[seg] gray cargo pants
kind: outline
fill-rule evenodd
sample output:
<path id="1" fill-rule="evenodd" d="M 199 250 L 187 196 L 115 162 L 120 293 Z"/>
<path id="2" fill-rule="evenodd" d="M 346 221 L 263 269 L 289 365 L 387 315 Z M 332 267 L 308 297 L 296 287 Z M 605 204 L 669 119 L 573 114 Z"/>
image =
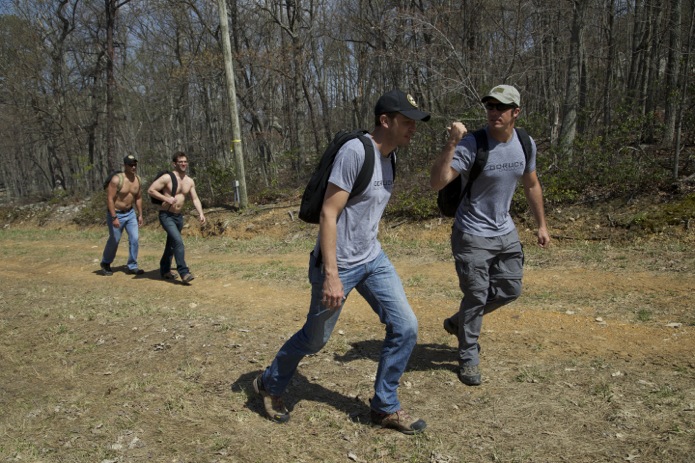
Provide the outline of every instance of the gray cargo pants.
<path id="1" fill-rule="evenodd" d="M 478 340 L 481 332 L 483 315 L 517 299 L 521 294 L 524 254 L 516 229 L 505 235 L 490 238 L 471 235 L 460 231 L 454 227 L 451 236 L 451 245 L 463 298 L 458 312 L 449 319 L 458 326 L 459 352 L 459 365 L 479 365 L 479 347 Z"/>

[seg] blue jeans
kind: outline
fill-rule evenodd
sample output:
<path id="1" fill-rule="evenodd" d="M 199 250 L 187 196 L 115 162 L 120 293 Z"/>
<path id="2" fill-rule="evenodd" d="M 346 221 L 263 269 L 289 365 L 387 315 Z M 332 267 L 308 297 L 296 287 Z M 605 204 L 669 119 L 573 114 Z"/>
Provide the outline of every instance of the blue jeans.
<path id="1" fill-rule="evenodd" d="M 165 249 L 160 261 L 160 274 L 163 275 L 171 271 L 172 259 L 175 258 L 177 266 L 177 272 L 182 276 L 189 273 L 189 269 L 186 264 L 184 256 L 185 250 L 181 232 L 184 222 L 183 215 L 160 210 L 159 215 L 159 220 L 167 235 Z"/>
<path id="2" fill-rule="evenodd" d="M 464 295 L 457 313 L 450 318 L 458 326 L 459 350 L 459 364 L 464 365 L 479 365 L 479 346 L 478 341 L 482 328 L 483 315 L 491 312 L 517 299 L 521 295 L 524 256 L 523 249 L 516 231 L 500 236 L 487 238 L 464 233 L 454 228 L 452 234 L 451 242 L 460 288 Z"/>
<path id="3" fill-rule="evenodd" d="M 348 269 L 339 269 L 339 275 L 346 297 L 354 287 L 366 300 L 386 327 L 386 335 L 381 350 L 374 387 L 375 394 L 371 401 L 371 409 L 383 413 L 392 413 L 401 409 L 397 394 L 400 379 L 406 367 L 417 340 L 418 322 L 406 298 L 401 281 L 389 259 L 382 251 L 373 261 Z M 342 309 L 330 310 L 321 304 L 324 276 L 323 267 L 315 265 L 316 260 L 312 253 L 309 264 L 309 279 L 312 286 L 311 301 L 308 315 L 304 326 L 284 344 L 269 367 L 264 371 L 262 379 L 264 387 L 271 395 L 282 395 L 287 387 L 301 360 L 307 355 L 315 354 L 325 346 L 336 324 Z"/>
<path id="4" fill-rule="evenodd" d="M 138 269 L 137 259 L 139 248 L 139 230 L 137 217 L 134 209 L 131 208 L 128 212 L 116 212 L 120 224 L 120 228 L 114 228 L 110 214 L 107 210 L 107 216 L 106 220 L 109 230 L 109 236 L 103 254 L 101 264 L 110 264 L 114 261 L 122 234 L 124 228 L 128 235 L 129 247 L 129 257 L 127 263 L 127 267 L 132 270 Z"/>

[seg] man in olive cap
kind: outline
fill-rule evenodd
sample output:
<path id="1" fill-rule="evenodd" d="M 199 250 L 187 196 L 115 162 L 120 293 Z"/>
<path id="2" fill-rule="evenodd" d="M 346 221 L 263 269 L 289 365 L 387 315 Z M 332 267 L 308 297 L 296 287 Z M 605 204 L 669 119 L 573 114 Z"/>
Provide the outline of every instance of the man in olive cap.
<path id="1" fill-rule="evenodd" d="M 482 384 L 479 366 L 480 337 L 483 315 L 517 299 L 521 292 L 523 261 L 523 251 L 516 228 L 509 212 L 511 202 L 518 180 L 522 180 L 526 197 L 538 228 L 537 243 L 544 248 L 551 242 L 545 219 L 542 191 L 536 172 L 536 145 L 529 136 L 530 153 L 527 161 L 515 124 L 520 112 L 520 95 L 517 89 L 508 85 L 498 85 L 481 99 L 487 114 L 487 125 L 485 129 L 489 153 L 486 167 L 465 191 L 477 153 L 476 137 L 472 134 L 466 136 L 467 128 L 460 122 L 453 122 L 449 128 L 449 139 L 431 170 L 431 186 L 438 192 L 458 176 L 462 176 L 465 194 L 457 209 L 452 232 L 451 243 L 460 287 L 464 296 L 456 313 L 444 320 L 444 330 L 458 337 L 459 380 L 467 385 L 476 386 Z"/>
<path id="2" fill-rule="evenodd" d="M 141 180 L 136 173 L 138 161 L 135 156 L 131 154 L 123 158 L 124 172 L 118 172 L 112 176 L 106 187 L 107 223 L 109 230 L 109 236 L 103 254 L 100 266 L 104 275 L 111 276 L 113 272 L 111 265 L 115 258 L 123 230 L 127 231 L 129 244 L 129 257 L 127 263 L 127 273 L 134 275 L 140 275 L 145 272 L 138 267 L 137 259 L 139 248 L 139 226 L 143 225 L 142 209 Z"/>
<path id="3" fill-rule="evenodd" d="M 408 302 L 400 279 L 377 239 L 379 221 L 391 196 L 394 184 L 394 173 L 391 159 L 396 148 L 408 146 L 416 130 L 416 121 L 428 121 L 431 115 L 419 109 L 413 97 L 394 89 L 380 97 L 375 106 L 375 127 L 365 141 L 373 145 L 376 159 L 370 186 L 353 197 L 349 196 L 365 158 L 365 146 L 361 140 L 353 139 L 345 143 L 337 153 L 322 206 L 318 237 L 309 262 L 309 278 L 312 288 L 309 312 L 303 327 L 284 344 L 269 367 L 253 380 L 254 390 L 263 397 L 266 414 L 273 421 L 283 423 L 290 419 L 282 397 L 301 360 L 307 355 L 315 354 L 323 348 L 335 327 L 344 304 L 353 288 L 364 297 L 386 327 L 386 335 L 381 352 L 374 385 L 375 393 L 370 402 L 372 423 L 378 426 L 392 428 L 407 434 L 420 433 L 427 426 L 423 420 L 410 417 L 401 407 L 397 393 L 399 382 L 417 340 L 418 322 Z"/>

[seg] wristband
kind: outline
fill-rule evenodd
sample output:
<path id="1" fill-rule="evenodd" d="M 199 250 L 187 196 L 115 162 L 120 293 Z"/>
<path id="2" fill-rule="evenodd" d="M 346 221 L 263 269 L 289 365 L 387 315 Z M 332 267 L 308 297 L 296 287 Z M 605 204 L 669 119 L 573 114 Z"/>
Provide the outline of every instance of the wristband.
<path id="1" fill-rule="evenodd" d="M 117 219 L 119 217 L 115 216 L 110 217 L 112 218 L 112 221 Z"/>

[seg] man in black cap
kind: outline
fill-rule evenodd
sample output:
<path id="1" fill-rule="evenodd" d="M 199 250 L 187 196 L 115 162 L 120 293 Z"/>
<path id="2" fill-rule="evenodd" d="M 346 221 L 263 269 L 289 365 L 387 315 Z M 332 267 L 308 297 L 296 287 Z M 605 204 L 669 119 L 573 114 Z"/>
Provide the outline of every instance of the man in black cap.
<path id="1" fill-rule="evenodd" d="M 113 272 L 111 265 L 115 258 L 123 230 L 125 229 L 128 235 L 129 245 L 129 257 L 127 263 L 127 273 L 134 275 L 139 275 L 145 272 L 138 267 L 137 260 L 139 245 L 139 226 L 143 225 L 142 210 L 141 181 L 136 173 L 138 161 L 133 155 L 128 155 L 123 159 L 124 172 L 119 172 L 112 176 L 106 187 L 107 223 L 109 230 L 109 237 L 106 244 L 100 266 L 104 275 L 111 276 Z"/>
<path id="2" fill-rule="evenodd" d="M 422 432 L 427 427 L 423 420 L 410 417 L 401 407 L 397 393 L 399 382 L 417 340 L 418 322 L 408 302 L 400 279 L 377 239 L 378 225 L 393 190 L 394 174 L 391 158 L 396 148 L 408 146 L 416 130 L 416 121 L 428 121 L 431 115 L 420 110 L 412 97 L 398 90 L 393 90 L 380 97 L 375 108 L 375 127 L 368 137 L 373 145 L 376 159 L 370 187 L 350 199 L 350 193 L 365 158 L 365 147 L 359 139 L 352 139 L 342 146 L 336 156 L 322 208 L 317 242 L 310 258 L 309 278 L 312 288 L 309 312 L 303 327 L 284 344 L 269 367 L 253 380 L 254 391 L 262 396 L 266 413 L 271 420 L 282 423 L 289 420 L 289 412 L 284 404 L 282 396 L 302 359 L 321 350 L 328 341 L 350 292 L 355 289 L 365 298 L 386 328 L 386 336 L 381 351 L 375 382 L 375 393 L 370 402 L 371 420 L 376 425 L 395 429 L 406 434 Z"/>

